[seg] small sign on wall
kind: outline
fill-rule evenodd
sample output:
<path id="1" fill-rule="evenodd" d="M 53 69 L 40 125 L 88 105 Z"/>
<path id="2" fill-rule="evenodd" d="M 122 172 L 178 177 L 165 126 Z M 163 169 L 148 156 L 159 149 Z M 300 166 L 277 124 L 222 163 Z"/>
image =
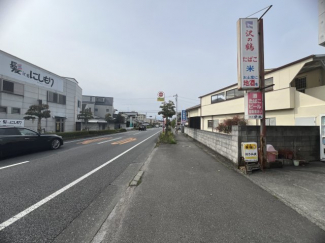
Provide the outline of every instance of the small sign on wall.
<path id="1" fill-rule="evenodd" d="M 247 91 L 249 92 L 245 93 L 244 99 L 245 107 L 245 119 L 262 119 L 263 117 L 263 111 L 262 96 L 262 92 L 260 91 Z"/>
<path id="2" fill-rule="evenodd" d="M 0 126 L 12 126 L 23 127 L 24 125 L 24 120 L 20 120 L 6 119 L 0 119 Z"/>

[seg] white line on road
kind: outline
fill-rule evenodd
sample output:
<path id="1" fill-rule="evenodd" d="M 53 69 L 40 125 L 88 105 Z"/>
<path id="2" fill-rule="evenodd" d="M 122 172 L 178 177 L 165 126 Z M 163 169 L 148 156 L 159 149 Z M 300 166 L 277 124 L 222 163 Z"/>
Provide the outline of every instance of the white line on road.
<path id="1" fill-rule="evenodd" d="M 0 231 L 1 231 L 12 224 L 17 221 L 46 203 L 57 196 L 64 192 L 70 188 L 88 177 L 104 167 L 120 157 L 133 149 L 152 137 L 161 132 L 159 131 L 137 144 L 122 153 L 110 160 L 106 162 L 100 166 L 89 172 L 83 176 L 74 181 L 62 188 L 47 197 L 33 205 L 21 212 L 4 222 L 0 224 Z"/>
<path id="2" fill-rule="evenodd" d="M 134 135 L 140 134 L 140 132 L 133 134 Z"/>
<path id="3" fill-rule="evenodd" d="M 122 137 L 118 137 L 120 138 L 117 138 L 105 141 L 97 143 L 97 144 L 101 144 L 112 141 L 119 139 L 123 138 Z"/>
<path id="4" fill-rule="evenodd" d="M 1 167 L 0 166 L 0 170 L 15 166 L 22 164 L 28 163 L 30 161 L 26 161 L 18 163 L 12 165 Z"/>

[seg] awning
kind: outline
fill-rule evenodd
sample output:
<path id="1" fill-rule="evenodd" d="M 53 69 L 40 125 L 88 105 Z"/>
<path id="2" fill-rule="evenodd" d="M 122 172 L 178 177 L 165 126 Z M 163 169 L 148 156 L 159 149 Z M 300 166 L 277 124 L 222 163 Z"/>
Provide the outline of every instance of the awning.
<path id="1" fill-rule="evenodd" d="M 107 123 L 107 121 L 103 120 L 93 119 L 91 119 L 87 122 L 90 123 Z"/>

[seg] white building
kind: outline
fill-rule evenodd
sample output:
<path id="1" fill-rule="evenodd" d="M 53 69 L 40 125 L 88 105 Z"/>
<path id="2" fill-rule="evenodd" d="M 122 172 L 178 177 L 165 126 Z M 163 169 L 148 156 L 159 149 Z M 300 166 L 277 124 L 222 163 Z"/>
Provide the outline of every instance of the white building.
<path id="1" fill-rule="evenodd" d="M 94 118 L 89 120 L 87 125 L 87 129 L 92 130 L 103 130 L 107 129 L 109 125 L 105 119 L 106 114 L 110 114 L 112 119 L 113 119 L 114 110 L 113 101 L 114 101 L 113 97 L 103 97 L 95 96 L 83 95 L 82 98 L 82 109 L 89 109 L 92 113 Z M 85 125 L 83 122 L 83 127 L 85 127 Z M 78 129 L 79 131 L 79 126 Z"/>
<path id="2" fill-rule="evenodd" d="M 51 117 L 46 119 L 42 119 L 42 129 L 47 132 L 61 132 L 76 131 L 77 114 L 81 111 L 82 91 L 75 79 L 71 78 L 65 78 L 50 72 L 0 50 L 0 125 L 7 123 L 11 120 L 19 121 L 26 127 L 37 130 L 37 121 L 27 120 L 22 120 L 31 105 L 36 105 L 41 102 L 48 105 L 51 112 Z"/>

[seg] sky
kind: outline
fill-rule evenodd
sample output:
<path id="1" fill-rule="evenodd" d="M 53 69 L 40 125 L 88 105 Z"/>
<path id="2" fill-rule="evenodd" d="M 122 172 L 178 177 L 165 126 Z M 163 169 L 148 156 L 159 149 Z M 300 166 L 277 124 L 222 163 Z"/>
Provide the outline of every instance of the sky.
<path id="1" fill-rule="evenodd" d="M 152 116 L 157 116 L 161 102 L 157 102 L 157 92 L 164 91 L 167 100 L 175 101 L 174 95 L 178 95 L 178 111 L 197 105 L 200 101 L 198 97 L 230 85 L 237 83 L 237 34 L 236 23 L 239 18 L 244 18 L 273 4 L 264 17 L 264 44 L 265 68 L 275 68 L 313 54 L 325 54 L 325 48 L 318 45 L 318 0 L 276 0 L 272 1 L 252 0 L 136 0 L 0 0 L 0 50 L 6 52 L 61 76 L 76 78 L 85 95 L 114 97 L 114 108 L 120 111 L 135 111 Z M 263 11 L 251 16 L 259 18 Z"/>

